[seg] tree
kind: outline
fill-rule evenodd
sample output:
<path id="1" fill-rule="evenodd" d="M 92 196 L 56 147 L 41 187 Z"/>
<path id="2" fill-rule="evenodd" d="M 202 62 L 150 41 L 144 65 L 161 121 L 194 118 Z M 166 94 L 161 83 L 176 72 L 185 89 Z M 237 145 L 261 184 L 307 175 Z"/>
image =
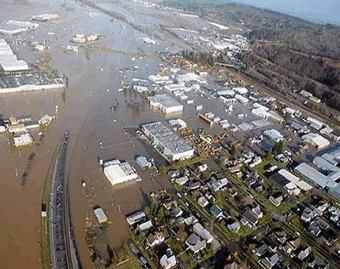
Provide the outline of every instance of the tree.
<path id="1" fill-rule="evenodd" d="M 267 151 L 265 155 L 265 159 L 268 161 L 271 161 L 272 159 L 272 154 L 270 150 L 268 151 Z"/>
<path id="2" fill-rule="evenodd" d="M 284 148 L 284 143 L 282 139 L 281 141 L 277 142 L 274 146 L 272 151 L 273 151 L 274 154 L 278 154 L 282 153 Z"/>

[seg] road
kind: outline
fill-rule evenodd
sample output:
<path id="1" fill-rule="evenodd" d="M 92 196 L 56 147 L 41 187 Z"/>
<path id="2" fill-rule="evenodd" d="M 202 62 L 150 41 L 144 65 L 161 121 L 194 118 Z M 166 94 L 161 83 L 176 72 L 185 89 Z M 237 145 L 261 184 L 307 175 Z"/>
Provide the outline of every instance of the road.
<path id="1" fill-rule="evenodd" d="M 49 225 L 50 245 L 51 265 L 53 269 L 61 269 L 72 268 L 81 269 L 82 267 L 77 251 L 73 234 L 73 230 L 72 223 L 70 218 L 69 201 L 67 183 L 65 179 L 65 164 L 69 135 L 68 131 L 66 131 L 61 144 L 53 173 L 51 191 L 50 202 Z"/>

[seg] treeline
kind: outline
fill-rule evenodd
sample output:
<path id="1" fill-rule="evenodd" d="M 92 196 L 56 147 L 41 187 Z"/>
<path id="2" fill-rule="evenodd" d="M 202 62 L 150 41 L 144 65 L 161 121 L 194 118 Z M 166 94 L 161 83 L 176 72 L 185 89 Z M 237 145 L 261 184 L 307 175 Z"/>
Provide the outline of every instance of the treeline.
<path id="1" fill-rule="evenodd" d="M 182 52 L 182 57 L 193 62 L 197 64 L 199 64 L 197 63 L 205 65 L 214 66 L 215 64 L 215 60 L 212 54 L 210 53 L 201 52 L 197 52 L 185 50 L 183 51 Z"/>

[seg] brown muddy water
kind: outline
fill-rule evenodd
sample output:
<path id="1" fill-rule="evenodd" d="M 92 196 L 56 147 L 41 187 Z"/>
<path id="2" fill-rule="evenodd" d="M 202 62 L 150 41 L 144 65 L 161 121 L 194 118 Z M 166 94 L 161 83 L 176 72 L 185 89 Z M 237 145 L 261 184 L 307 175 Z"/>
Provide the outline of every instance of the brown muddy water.
<path id="1" fill-rule="evenodd" d="M 153 181 L 149 179 L 149 174 L 138 168 L 135 162 L 135 155 L 139 154 L 150 157 L 149 150 L 123 127 L 133 127 L 141 123 L 165 119 L 164 115 L 148 107 L 139 95 L 132 93 L 118 93 L 117 89 L 122 87 L 122 82 L 127 83 L 131 81 L 132 77 L 145 78 L 158 71 L 160 59 L 152 54 L 153 49 L 143 47 L 148 56 L 140 59 L 137 50 L 144 44 L 139 44 L 135 39 L 145 35 L 124 23 L 99 12 L 76 1 L 38 1 L 12 0 L 14 1 L 1 1 L 0 17 L 2 22 L 10 19 L 17 20 L 28 20 L 31 16 L 43 13 L 57 13 L 60 17 L 60 23 L 41 23 L 37 30 L 12 37 L 5 37 L 12 41 L 19 39 L 26 41 L 36 40 L 45 45 L 52 55 L 52 59 L 49 65 L 69 78 L 69 87 L 65 90 L 54 90 L 0 95 L 0 112 L 6 117 L 30 114 L 35 121 L 45 114 L 55 114 L 55 104 L 60 108 L 53 125 L 44 131 L 45 137 L 36 145 L 19 149 L 9 147 L 7 134 L 0 134 L 0 215 L 1 219 L 0 240 L 0 268 L 41 268 L 40 235 L 40 213 L 43 188 L 48 168 L 55 148 L 67 128 L 70 132 L 70 142 L 68 150 L 67 169 L 70 185 L 71 212 L 76 239 L 84 268 L 92 268 L 84 232 L 86 225 L 97 224 L 93 214 L 93 206 L 99 205 L 106 211 L 111 223 L 108 228 L 108 240 L 113 247 L 119 246 L 128 236 L 128 227 L 122 213 L 127 213 L 144 207 L 148 200 L 148 194 L 163 187 L 171 189 L 171 183 L 166 179 L 161 177 Z M 112 187 L 106 179 L 98 163 L 98 157 L 105 159 L 117 158 L 126 160 L 136 167 L 143 180 Z M 79 47 L 79 53 L 64 53 L 59 46 L 70 44 L 70 39 L 77 33 L 93 34 L 98 33 L 104 35 L 96 44 L 102 47 L 115 48 L 120 53 L 109 51 L 90 51 Z M 18 49 L 20 57 L 30 63 L 41 65 L 40 53 L 28 46 L 27 41 L 14 46 Z M 172 50 L 188 49 L 180 40 L 163 40 L 159 50 L 171 45 Z M 185 105 L 185 114 L 181 117 L 195 127 L 200 125 L 193 110 Z M 35 156 L 29 168 L 26 184 L 23 188 L 20 184 L 22 174 L 26 171 L 29 155 L 34 152 Z M 119 73 L 120 68 L 127 67 L 132 68 L 136 65 L 140 67 L 136 73 Z M 160 18 L 154 19 L 154 11 L 149 11 L 148 23 L 159 23 Z M 130 109 L 133 103 L 140 103 L 140 109 Z M 81 180 L 85 180 L 87 184 L 86 190 L 81 187 Z M 32 134 L 38 142 L 38 131 L 33 131 Z M 116 111 L 109 109 L 114 105 L 118 105 Z M 129 6 L 139 5 L 129 1 Z M 143 17 L 140 13 L 143 9 L 142 5 L 138 17 Z M 131 57 L 137 57 L 134 62 Z"/>

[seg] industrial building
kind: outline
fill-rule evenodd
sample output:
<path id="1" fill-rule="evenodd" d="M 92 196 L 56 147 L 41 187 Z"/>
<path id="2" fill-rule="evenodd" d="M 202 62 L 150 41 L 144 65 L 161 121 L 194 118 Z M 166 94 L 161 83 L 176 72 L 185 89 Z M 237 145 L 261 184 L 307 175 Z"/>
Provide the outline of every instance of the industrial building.
<path id="1" fill-rule="evenodd" d="M 194 153 L 194 149 L 191 145 L 176 134 L 173 133 L 171 129 L 160 122 L 153 122 L 155 123 L 145 124 L 141 127 L 144 133 L 155 145 L 159 150 L 167 156 L 169 160 L 174 161 L 183 159 L 187 159 L 192 157 Z"/>
<path id="2" fill-rule="evenodd" d="M 280 132 L 274 129 L 269 129 L 271 130 L 265 130 L 263 133 L 264 135 L 276 143 L 278 143 L 278 142 L 283 140 L 283 137 Z"/>
<path id="3" fill-rule="evenodd" d="M 165 94 L 160 94 L 158 95 L 147 97 L 151 106 L 159 108 L 163 113 L 168 114 L 168 113 L 181 112 L 183 111 L 183 105 L 180 104 L 180 103 L 169 96 Z"/>
<path id="4" fill-rule="evenodd" d="M 104 169 L 104 173 L 112 185 L 114 185 L 132 180 L 138 179 L 139 177 L 137 174 L 135 169 L 127 162 L 125 162 L 121 163 L 119 160 L 115 159 L 116 160 L 109 161 L 104 163 L 103 165 Z"/>
<path id="5" fill-rule="evenodd" d="M 8 35 L 12 35 L 17 34 L 31 30 L 35 30 L 39 25 L 40 24 L 34 23 L 18 21 L 10 20 L 5 23 L 3 23 L 0 27 L 0 34 Z"/>
<path id="6" fill-rule="evenodd" d="M 147 158 L 143 156 L 140 156 L 136 158 L 136 160 L 140 167 L 144 170 L 145 168 L 149 168 L 151 167 L 151 163 L 147 160 Z"/>
<path id="7" fill-rule="evenodd" d="M 33 143 L 33 139 L 29 133 L 25 133 L 27 134 L 23 134 L 19 137 L 15 137 L 13 138 L 14 140 L 14 146 L 16 147 L 28 145 Z"/>
<path id="8" fill-rule="evenodd" d="M 303 136 L 302 135 L 302 140 L 305 142 L 310 144 L 319 150 L 321 150 L 327 148 L 330 144 L 330 143 L 327 139 L 320 135 L 316 133 L 310 133 Z"/>
<path id="9" fill-rule="evenodd" d="M 3 72 L 23 71 L 28 70 L 29 70 L 29 68 L 26 62 L 22 60 L 18 60 L 16 54 L 15 56 L 12 50 L 12 49 L 9 45 L 6 40 L 2 39 L 0 39 L 0 64 Z"/>
<path id="10" fill-rule="evenodd" d="M 302 163 L 296 167 L 294 171 L 298 173 L 308 180 L 312 182 L 316 185 L 321 188 L 335 188 L 338 184 L 335 182 L 329 177 L 325 175 L 306 163 Z"/>

